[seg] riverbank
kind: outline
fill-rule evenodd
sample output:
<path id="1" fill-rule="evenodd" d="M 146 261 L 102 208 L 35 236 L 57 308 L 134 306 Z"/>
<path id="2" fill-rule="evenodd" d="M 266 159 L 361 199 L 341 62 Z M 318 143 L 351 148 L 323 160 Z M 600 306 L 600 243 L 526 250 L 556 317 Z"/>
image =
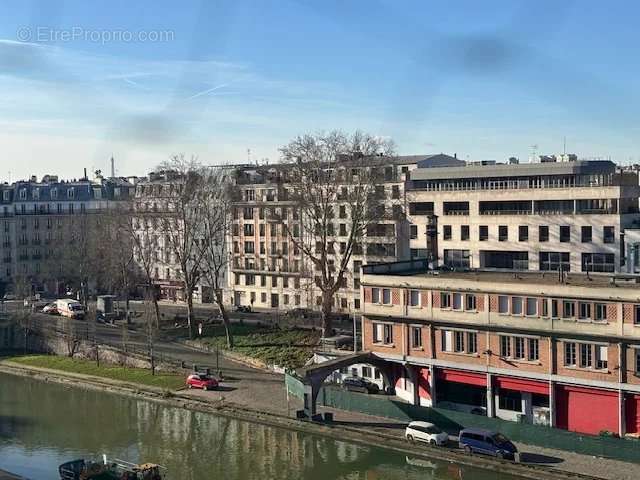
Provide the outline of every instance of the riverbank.
<path id="1" fill-rule="evenodd" d="M 160 403 L 170 406 L 230 417 L 236 419 L 313 434 L 321 435 L 365 445 L 372 445 L 428 459 L 438 459 L 500 472 L 513 474 L 525 478 L 541 480 L 551 480 L 569 478 L 593 479 L 597 477 L 569 473 L 550 468 L 520 464 L 496 460 L 488 457 L 468 456 L 457 450 L 424 446 L 409 445 L 398 436 L 371 430 L 365 426 L 347 425 L 343 421 L 332 424 L 322 424 L 300 421 L 288 417 L 227 402 L 223 392 L 212 392 L 206 397 L 193 397 L 181 392 L 174 392 L 168 395 L 165 390 L 154 386 L 132 384 L 128 382 L 83 374 L 58 371 L 50 369 L 25 365 L 4 359 L 0 364 L 0 372 L 85 388 L 109 392 Z"/>

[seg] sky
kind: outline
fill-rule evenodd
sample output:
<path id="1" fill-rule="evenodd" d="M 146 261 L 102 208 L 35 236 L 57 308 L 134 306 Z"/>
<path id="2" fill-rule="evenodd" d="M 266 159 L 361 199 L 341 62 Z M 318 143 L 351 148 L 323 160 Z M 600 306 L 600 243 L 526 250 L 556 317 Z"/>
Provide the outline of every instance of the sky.
<path id="1" fill-rule="evenodd" d="M 69 179 L 82 176 L 82 170 L 109 172 L 111 155 L 115 158 L 116 175 L 144 175 L 174 154 L 194 155 L 206 164 L 279 161 L 278 149 L 297 135 L 336 129 L 359 130 L 394 140 L 399 154 L 455 153 L 466 160 L 521 158 L 524 162 L 533 153 L 561 153 L 566 138 L 566 150 L 586 158 L 605 157 L 621 163 L 640 162 L 640 93 L 636 85 L 640 74 L 639 39 L 636 27 L 640 12 L 639 2 L 565 1 L 369 1 L 295 0 L 265 1 L 54 1 L 0 1 L 0 182 L 53 173 Z"/>

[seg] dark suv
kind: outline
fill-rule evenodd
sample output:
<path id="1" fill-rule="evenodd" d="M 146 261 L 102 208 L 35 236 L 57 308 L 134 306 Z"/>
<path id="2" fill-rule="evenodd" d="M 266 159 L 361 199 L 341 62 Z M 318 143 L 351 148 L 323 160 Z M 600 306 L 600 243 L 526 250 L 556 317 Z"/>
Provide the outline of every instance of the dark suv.
<path id="1" fill-rule="evenodd" d="M 367 380 L 363 378 L 355 377 L 345 377 L 342 382 L 342 387 L 348 391 L 352 391 L 371 394 L 377 394 L 380 390 L 378 385 Z"/>

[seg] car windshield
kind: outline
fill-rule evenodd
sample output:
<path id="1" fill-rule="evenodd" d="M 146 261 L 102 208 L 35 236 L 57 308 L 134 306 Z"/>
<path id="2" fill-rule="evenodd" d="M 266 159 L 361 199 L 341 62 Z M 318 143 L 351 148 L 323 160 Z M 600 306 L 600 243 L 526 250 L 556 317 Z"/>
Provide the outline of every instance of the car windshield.
<path id="1" fill-rule="evenodd" d="M 497 433 L 492 437 L 496 445 L 501 445 L 507 443 L 509 440 L 503 435 L 499 433 Z"/>
<path id="2" fill-rule="evenodd" d="M 84 308 L 80 305 L 73 305 L 69 308 L 71 308 L 71 310 L 76 311 L 82 310 Z"/>
<path id="3" fill-rule="evenodd" d="M 426 433 L 433 434 L 438 434 L 442 433 L 442 430 L 435 426 L 428 426 L 430 427 L 425 427 L 424 430 Z"/>

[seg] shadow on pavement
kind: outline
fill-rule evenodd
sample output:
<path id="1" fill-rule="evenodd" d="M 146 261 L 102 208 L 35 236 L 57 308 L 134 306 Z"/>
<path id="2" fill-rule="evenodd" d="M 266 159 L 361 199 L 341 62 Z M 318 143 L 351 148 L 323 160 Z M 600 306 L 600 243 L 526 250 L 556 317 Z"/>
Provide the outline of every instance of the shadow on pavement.
<path id="1" fill-rule="evenodd" d="M 562 463 L 564 460 L 561 458 L 555 457 L 539 454 L 527 452 L 521 452 L 520 459 L 521 463 L 540 464 L 555 464 Z"/>

